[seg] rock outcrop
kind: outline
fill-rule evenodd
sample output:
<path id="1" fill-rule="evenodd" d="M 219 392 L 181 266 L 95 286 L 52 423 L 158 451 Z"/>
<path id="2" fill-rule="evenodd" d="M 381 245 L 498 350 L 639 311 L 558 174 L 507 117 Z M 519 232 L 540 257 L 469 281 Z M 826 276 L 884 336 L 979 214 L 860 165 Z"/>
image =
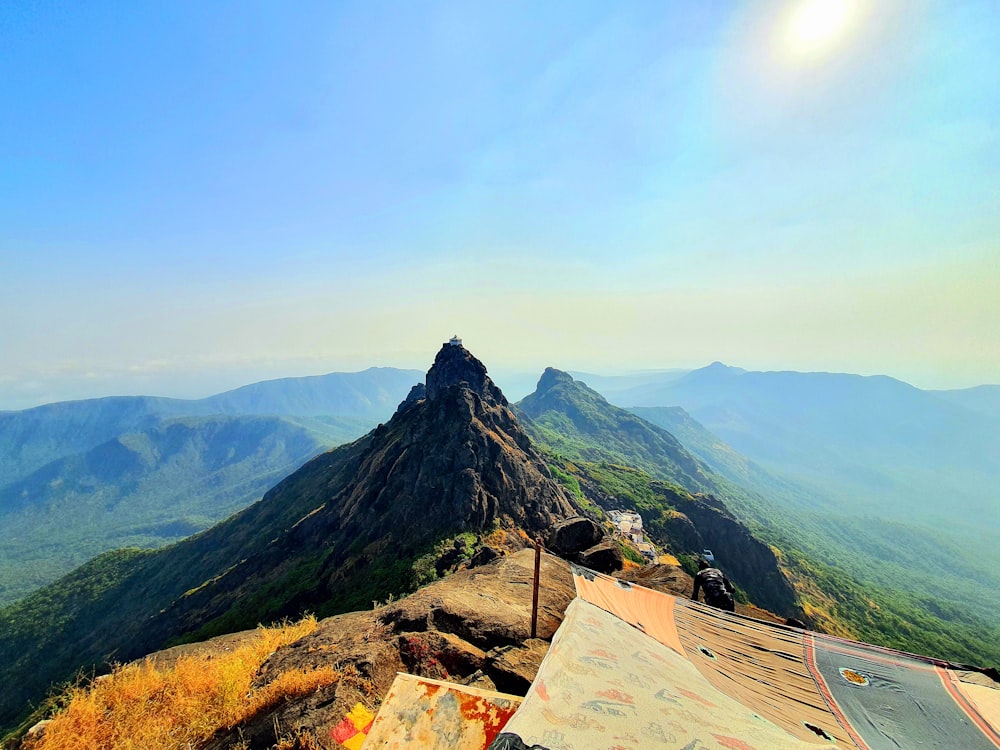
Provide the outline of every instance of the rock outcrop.
<path id="1" fill-rule="evenodd" d="M 427 586 L 399 602 L 373 610 L 340 615 L 321 621 L 316 631 L 292 645 L 279 650 L 262 666 L 256 683 L 258 687 L 269 684 L 284 672 L 332 665 L 343 675 L 337 683 L 321 689 L 304 699 L 282 705 L 215 739 L 208 750 L 222 750 L 241 737 L 252 750 L 264 750 L 277 741 L 276 726 L 285 734 L 302 732 L 318 738 L 328 738 L 331 730 L 358 702 L 374 711 L 399 671 L 524 695 L 575 592 L 568 564 L 551 554 L 541 557 L 538 638 L 530 639 L 530 627 L 534 552 L 526 549 L 474 570 L 462 571 Z"/>
<path id="2" fill-rule="evenodd" d="M 488 376 L 486 367 L 466 349 L 459 344 L 445 344 L 439 351 L 431 368 L 426 375 L 426 397 L 432 401 L 442 396 L 447 389 L 453 386 L 460 386 L 470 390 L 489 402 L 506 407 L 508 403 L 501 391 Z"/>
<path id="3" fill-rule="evenodd" d="M 693 545 L 685 548 L 694 552 L 706 548 L 713 550 L 718 564 L 737 585 L 744 589 L 755 604 L 787 617 L 801 615 L 794 589 L 782 573 L 772 549 L 752 535 L 749 530 L 732 515 L 721 501 L 709 495 L 693 495 L 671 492 L 671 505 L 690 522 L 690 527 L 680 519 L 674 519 L 675 527 L 694 532 Z"/>
<path id="4" fill-rule="evenodd" d="M 592 570 L 608 574 L 621 570 L 624 566 L 624 556 L 622 550 L 615 541 L 606 537 L 604 540 L 580 553 L 577 557 L 577 562 L 581 565 Z"/>
<path id="5" fill-rule="evenodd" d="M 555 525 L 548 537 L 547 548 L 564 558 L 596 571 L 609 574 L 622 569 L 624 565 L 624 556 L 617 543 L 605 535 L 603 528 L 591 519 L 580 516 L 561 521 Z"/>
<path id="6" fill-rule="evenodd" d="M 604 538 L 604 531 L 601 526 L 589 518 L 578 516 L 557 523 L 550 532 L 546 546 L 555 553 L 566 558 L 571 558 L 581 552 L 599 543 Z"/>

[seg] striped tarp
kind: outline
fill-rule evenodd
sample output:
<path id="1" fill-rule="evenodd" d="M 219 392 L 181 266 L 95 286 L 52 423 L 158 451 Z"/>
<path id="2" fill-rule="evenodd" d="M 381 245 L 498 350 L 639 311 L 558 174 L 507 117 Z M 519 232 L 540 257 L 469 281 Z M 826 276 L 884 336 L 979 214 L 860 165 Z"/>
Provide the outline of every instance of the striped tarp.
<path id="1" fill-rule="evenodd" d="M 523 704 L 491 746 L 492 750 L 581 750 L 585 748 L 676 748 L 680 750 L 776 750 L 830 747 L 882 750 L 905 748 L 996 750 L 1000 747 L 1000 686 L 979 672 L 957 669 L 945 662 L 750 619 L 575 568 L 578 598 L 572 603 Z"/>

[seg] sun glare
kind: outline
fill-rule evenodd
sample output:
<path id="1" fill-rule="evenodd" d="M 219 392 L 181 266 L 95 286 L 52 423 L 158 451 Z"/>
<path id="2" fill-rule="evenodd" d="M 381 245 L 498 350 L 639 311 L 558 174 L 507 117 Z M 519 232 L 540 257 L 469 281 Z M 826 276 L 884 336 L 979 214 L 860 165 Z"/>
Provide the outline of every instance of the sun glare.
<path id="1" fill-rule="evenodd" d="M 786 49 L 795 60 L 809 60 L 823 56 L 834 49 L 850 29 L 857 14 L 856 0 L 801 0 L 792 9 L 788 17 L 784 35 Z"/>

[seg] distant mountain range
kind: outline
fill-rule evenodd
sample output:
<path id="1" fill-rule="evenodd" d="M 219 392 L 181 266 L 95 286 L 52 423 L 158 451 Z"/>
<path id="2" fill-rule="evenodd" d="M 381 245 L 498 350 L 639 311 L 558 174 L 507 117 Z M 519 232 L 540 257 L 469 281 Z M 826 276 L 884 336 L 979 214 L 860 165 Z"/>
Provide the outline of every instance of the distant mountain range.
<path id="1" fill-rule="evenodd" d="M 842 502 L 853 502 L 859 508 L 867 506 L 870 498 L 858 498 L 857 489 L 868 490 L 875 484 L 882 485 L 883 505 L 896 499 L 894 492 L 906 496 L 928 492 L 926 479 L 930 477 L 968 498 L 974 512 L 987 510 L 986 505 L 974 506 L 981 494 L 969 488 L 970 483 L 1000 477 L 1000 421 L 996 418 L 993 387 L 955 391 L 923 391 L 888 377 L 820 373 L 750 372 L 717 363 L 666 382 L 608 392 L 608 399 L 624 408 L 680 406 L 702 425 L 742 453 L 768 467 L 824 487 Z M 943 520 L 932 512 L 927 515 L 937 521 Z"/>
<path id="2" fill-rule="evenodd" d="M 860 582 L 808 551 L 829 552 L 815 541 L 824 532 L 850 536 L 855 528 L 834 526 L 836 498 L 798 490 L 802 485 L 739 453 L 679 408 L 652 407 L 648 417 L 675 424 L 679 436 L 615 405 L 569 374 L 549 368 L 531 394 L 512 407 L 477 360 L 462 347 L 444 346 L 425 378 L 403 371 L 396 402 L 367 435 L 306 461 L 249 506 L 212 527 L 158 550 L 127 549 L 109 552 L 0 611 L 0 724 L 10 723 L 55 682 L 114 660 L 132 659 L 169 643 L 197 640 L 311 610 L 321 615 L 357 609 L 408 591 L 473 555 L 547 534 L 556 522 L 582 512 L 598 520 L 610 508 L 638 510 L 653 540 L 690 566 L 706 545 L 716 551 L 745 598 L 831 629 L 888 645 L 978 661 L 993 661 L 1000 631 L 940 598 L 915 599 Z M 92 516 L 121 515 L 132 534 L 164 526 L 186 534 L 194 509 L 172 518 L 168 509 L 209 486 L 210 504 L 240 503 L 233 493 L 239 479 L 283 471 L 275 464 L 316 445 L 294 428 L 318 431 L 344 428 L 339 421 L 309 413 L 325 400 L 301 384 L 276 388 L 285 407 L 305 410 L 298 417 L 178 415 L 170 399 L 104 400 L 91 406 L 70 405 L 65 437 L 73 450 L 53 459 L 59 434 L 36 429 L 44 415 L 29 414 L 29 422 L 0 422 L 2 439 L 23 447 L 14 459 L 41 463 L 3 487 L 4 514 L 46 510 L 78 524 L 77 505 Z M 168 512 L 140 522 L 127 511 L 109 512 L 147 492 L 159 492 Z M 213 408 L 267 409 L 267 384 L 231 392 Z M 890 546 L 853 553 L 871 562 L 904 554 Z M 741 373 L 716 366 L 707 373 L 722 385 Z M 819 414 L 804 424 L 824 424 L 833 418 Z M 681 386 L 693 372 L 670 381 Z M 810 434 L 797 422 L 794 434 Z"/>
<path id="3" fill-rule="evenodd" d="M 147 397 L 117 397 L 53 404 L 17 412 L 0 412 L 0 605 L 16 599 L 66 573 L 101 552 L 125 546 L 159 547 L 201 530 L 256 501 L 274 483 L 323 450 L 359 437 L 380 421 L 387 419 L 414 383 L 424 378 L 420 371 L 373 368 L 360 372 L 275 380 L 250 385 L 198 401 Z"/>
<path id="4" fill-rule="evenodd" d="M 827 559 L 868 580 L 944 599 L 986 617 L 1000 610 L 1000 419 L 996 415 L 997 385 L 957 391 L 923 391 L 891 378 L 822 373 L 752 372 L 716 363 L 703 369 L 637 386 L 607 388 L 608 399 L 675 433 L 690 450 L 727 477 L 797 514 L 791 524 L 813 540 L 812 551 L 825 547 Z"/>
<path id="5" fill-rule="evenodd" d="M 716 363 L 705 368 L 606 376 L 576 372 L 576 382 L 587 384 L 616 404 L 665 429 L 718 476 L 801 515 L 798 522 L 855 574 L 890 586 L 896 580 L 931 597 L 943 589 L 945 597 L 985 614 L 1000 605 L 1000 520 L 996 488 L 1000 483 L 1000 385 L 949 391 L 923 391 L 891 378 L 822 373 L 752 372 Z M 371 367 L 363 372 L 265 381 L 199 400 L 119 397 L 60 403 L 0 414 L 0 603 L 13 601 L 103 551 L 126 545 L 160 546 L 204 528 L 257 499 L 274 482 L 317 453 L 356 438 L 390 414 L 422 372 Z M 647 469 L 669 451 L 655 441 L 629 459 Z M 606 456 L 627 436 L 608 429 L 599 438 Z M 730 504 L 748 519 L 755 513 L 736 493 Z M 694 491 L 705 486 L 693 481 L 683 485 Z"/>
<path id="6" fill-rule="evenodd" d="M 950 402 L 961 406 L 975 413 L 1000 418 L 1000 385 L 983 385 L 965 389 L 932 391 L 930 392 Z"/>

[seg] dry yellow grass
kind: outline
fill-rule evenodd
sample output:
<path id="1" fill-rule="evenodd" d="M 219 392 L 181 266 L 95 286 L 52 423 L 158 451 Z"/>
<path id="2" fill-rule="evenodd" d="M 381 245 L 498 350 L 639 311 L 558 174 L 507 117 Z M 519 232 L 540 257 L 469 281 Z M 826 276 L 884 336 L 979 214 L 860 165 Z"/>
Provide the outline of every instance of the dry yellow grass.
<path id="1" fill-rule="evenodd" d="M 321 687 L 337 682 L 339 675 L 331 668 L 285 672 L 265 687 L 253 689 L 252 682 L 260 666 L 277 648 L 295 641 L 313 631 L 318 623 L 311 617 L 294 624 L 259 629 L 246 643 L 225 654 L 210 656 L 199 655 L 183 656 L 170 667 L 158 668 L 149 660 L 125 665 L 86 688 L 75 688 L 69 693 L 66 707 L 57 714 L 36 746 L 38 750 L 148 750 L 152 748 L 185 750 L 199 745 L 221 729 L 228 729 L 289 697 L 306 695 Z"/>
<path id="2" fill-rule="evenodd" d="M 626 572 L 640 569 L 644 566 L 642 564 L 635 562 L 625 557 L 622 562 L 623 562 L 623 566 L 622 570 Z"/>

